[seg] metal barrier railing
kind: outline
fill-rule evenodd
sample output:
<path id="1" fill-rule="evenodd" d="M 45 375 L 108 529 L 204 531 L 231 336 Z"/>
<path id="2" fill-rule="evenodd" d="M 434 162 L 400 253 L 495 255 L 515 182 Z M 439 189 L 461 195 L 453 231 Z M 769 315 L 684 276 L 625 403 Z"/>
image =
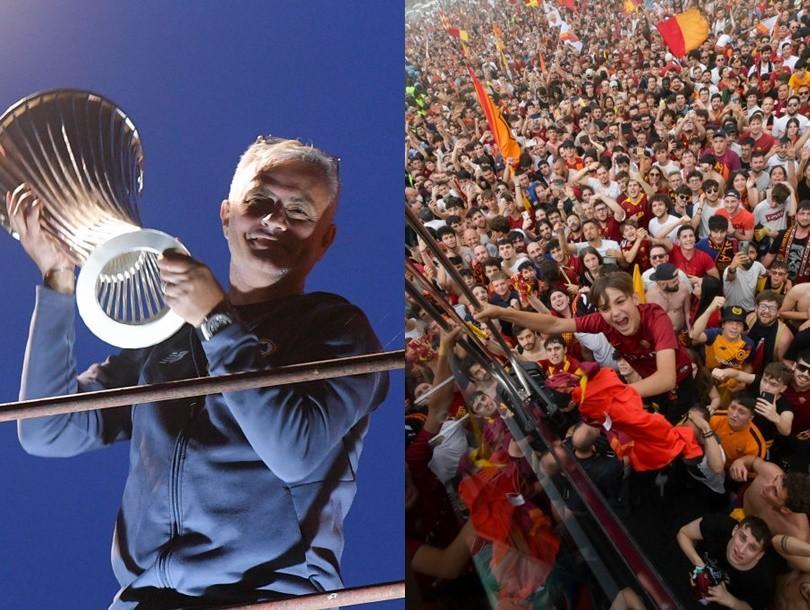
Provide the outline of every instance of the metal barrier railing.
<path id="1" fill-rule="evenodd" d="M 10 421 L 131 405 L 141 403 L 184 398 L 202 395 L 314 381 L 338 377 L 400 369 L 404 368 L 404 349 L 387 352 L 355 356 L 279 367 L 271 370 L 251 371 L 211 377 L 196 378 L 143 386 L 136 386 L 29 400 L 0 404 L 0 422 Z M 345 589 L 244 606 L 229 606 L 226 610 L 321 610 L 341 606 L 349 606 L 405 598 L 405 581 L 398 581 Z"/>
<path id="2" fill-rule="evenodd" d="M 217 610 L 324 610 L 338 606 L 345 607 L 405 598 L 405 581 L 398 581 L 379 584 L 309 595 L 299 596 L 293 598 L 269 602 L 261 602 L 257 604 L 238 606 L 230 606 Z"/>
<path id="3" fill-rule="evenodd" d="M 306 382 L 338 377 L 404 368 L 404 349 L 388 352 L 356 356 L 284 366 L 269 370 L 250 371 L 218 376 L 188 379 L 144 386 L 135 386 L 0 404 L 0 422 L 125 406 L 135 404 L 168 400 L 218 393 Z"/>

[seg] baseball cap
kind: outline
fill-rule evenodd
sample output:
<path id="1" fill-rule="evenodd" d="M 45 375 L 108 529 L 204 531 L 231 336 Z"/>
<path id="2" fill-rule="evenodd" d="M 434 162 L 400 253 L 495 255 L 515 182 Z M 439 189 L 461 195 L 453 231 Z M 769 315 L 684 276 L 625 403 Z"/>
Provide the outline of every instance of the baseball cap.
<path id="1" fill-rule="evenodd" d="M 667 281 L 677 277 L 677 268 L 672 263 L 663 263 L 658 266 L 650 277 L 651 280 L 656 281 Z"/>
<path id="2" fill-rule="evenodd" d="M 732 321 L 737 321 L 742 322 L 744 325 L 746 321 L 745 316 L 745 311 L 743 308 L 736 305 L 724 307 L 722 311 L 721 322 Z"/>
<path id="3" fill-rule="evenodd" d="M 722 129 L 715 129 L 712 134 L 713 139 L 714 138 L 719 137 L 726 137 L 727 134 L 725 130 L 721 128 Z"/>
<path id="4" fill-rule="evenodd" d="M 738 199 L 742 198 L 741 197 L 737 190 L 732 188 L 731 188 L 726 191 L 725 196 L 726 197 L 732 197 Z"/>

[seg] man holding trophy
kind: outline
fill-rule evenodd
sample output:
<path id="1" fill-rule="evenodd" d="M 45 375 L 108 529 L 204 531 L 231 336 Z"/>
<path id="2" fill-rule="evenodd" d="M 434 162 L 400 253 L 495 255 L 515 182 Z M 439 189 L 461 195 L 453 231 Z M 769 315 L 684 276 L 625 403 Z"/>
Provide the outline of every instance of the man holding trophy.
<path id="1" fill-rule="evenodd" d="M 355 473 L 370 412 L 383 400 L 387 389 L 387 375 L 376 373 L 327 380 L 19 421 L 20 444 L 31 454 L 56 457 L 71 456 L 122 440 L 131 440 L 129 472 L 113 540 L 113 569 L 121 587 L 111 608 L 182 608 L 252 602 L 343 588 L 338 567 L 343 545 L 342 524 L 356 491 Z M 77 376 L 72 350 L 74 335 L 74 258 L 65 244 L 43 229 L 44 201 L 24 184 L 5 197 L 9 224 L 42 274 L 27 345 L 20 398 L 25 399 L 281 366 L 380 351 L 380 346 L 363 312 L 337 295 L 304 292 L 306 276 L 331 245 L 335 235 L 334 217 L 339 191 L 338 160 L 296 140 L 260 137 L 242 156 L 219 214 L 230 252 L 229 287 L 224 291 L 205 264 L 177 250 L 166 251 L 157 261 L 165 303 L 187 323 L 176 333 L 153 347 L 125 350 Z"/>

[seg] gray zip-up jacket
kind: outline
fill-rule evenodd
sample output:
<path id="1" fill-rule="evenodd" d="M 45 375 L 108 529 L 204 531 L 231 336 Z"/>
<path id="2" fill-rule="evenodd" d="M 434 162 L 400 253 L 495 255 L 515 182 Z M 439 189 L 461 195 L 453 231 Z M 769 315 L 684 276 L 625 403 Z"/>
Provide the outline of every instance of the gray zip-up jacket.
<path id="1" fill-rule="evenodd" d="M 17 430 L 23 448 L 31 454 L 54 457 L 71 456 L 129 438 L 129 472 L 113 538 L 112 565 L 121 587 L 111 608 L 191 607 L 202 604 L 248 602 L 342 588 L 338 567 L 343 546 L 343 522 L 356 492 L 355 475 L 370 412 L 384 399 L 389 382 L 385 373 L 237 392 L 21 421 Z M 240 320 L 203 343 L 188 325 L 162 344 L 139 350 L 126 350 L 78 376 L 72 350 L 74 339 L 74 298 L 39 287 L 26 350 L 20 399 L 25 399 L 250 370 L 380 351 L 380 346 L 363 312 L 340 297 L 325 293 L 301 295 L 238 309 Z"/>

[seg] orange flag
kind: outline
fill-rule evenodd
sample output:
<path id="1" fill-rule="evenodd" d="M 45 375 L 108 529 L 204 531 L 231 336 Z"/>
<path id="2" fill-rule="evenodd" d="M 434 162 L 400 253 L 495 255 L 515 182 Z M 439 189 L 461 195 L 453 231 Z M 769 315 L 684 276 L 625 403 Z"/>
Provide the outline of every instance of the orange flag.
<path id="1" fill-rule="evenodd" d="M 490 130 L 494 136 L 496 144 L 504 160 L 511 159 L 513 167 L 517 167 L 521 151 L 518 143 L 512 134 L 511 129 L 498 108 L 494 104 L 482 85 L 469 67 L 468 71 L 472 79 L 478 99 L 487 121 Z"/>

